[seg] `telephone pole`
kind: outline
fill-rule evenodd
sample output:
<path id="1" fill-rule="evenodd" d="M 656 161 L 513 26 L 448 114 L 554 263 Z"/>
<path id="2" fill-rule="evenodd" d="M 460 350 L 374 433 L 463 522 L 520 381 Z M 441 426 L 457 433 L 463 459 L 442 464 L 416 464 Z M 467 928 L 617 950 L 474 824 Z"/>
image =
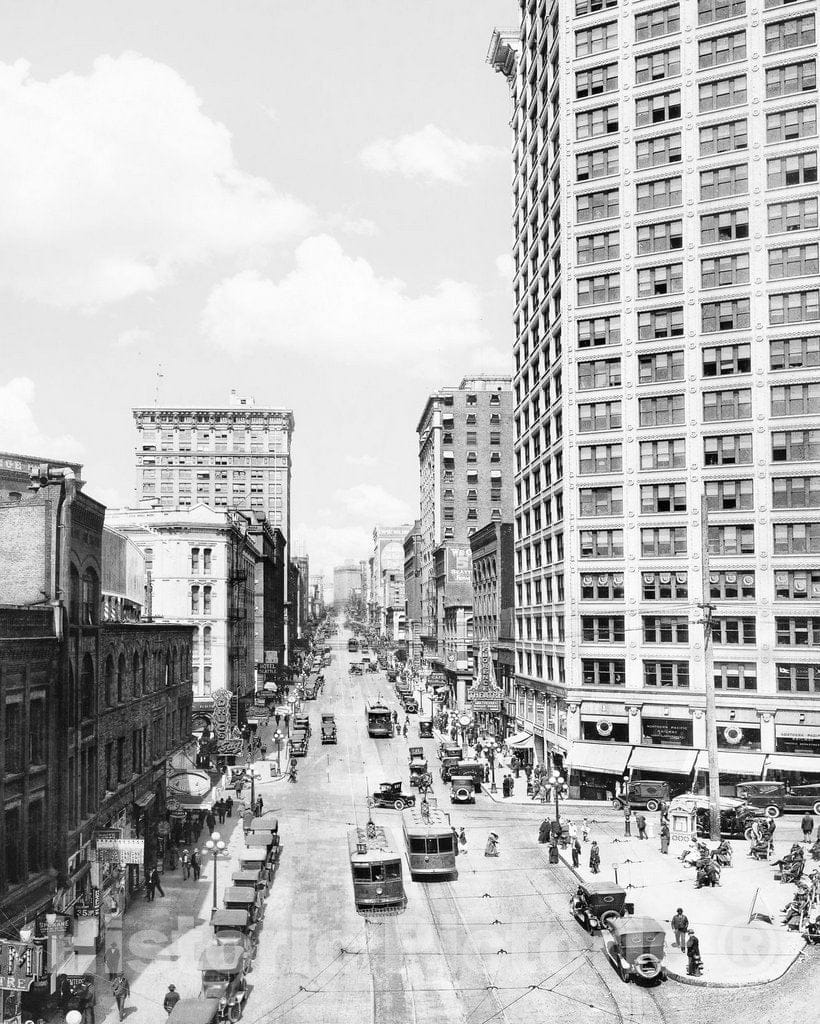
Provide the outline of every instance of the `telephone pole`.
<path id="1" fill-rule="evenodd" d="M 705 721 L 709 782 L 710 837 L 713 841 L 720 841 L 720 785 L 717 740 L 716 707 L 715 702 L 712 623 L 714 609 L 710 596 L 708 532 L 709 516 L 705 490 L 701 496 L 701 551 L 702 601 L 700 605 L 703 611 L 704 641 Z"/>

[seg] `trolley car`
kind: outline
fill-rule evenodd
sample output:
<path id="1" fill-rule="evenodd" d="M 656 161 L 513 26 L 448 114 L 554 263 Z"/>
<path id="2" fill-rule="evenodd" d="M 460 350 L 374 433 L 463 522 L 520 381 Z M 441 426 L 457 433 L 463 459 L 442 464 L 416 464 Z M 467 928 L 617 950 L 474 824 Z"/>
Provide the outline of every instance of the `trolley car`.
<path id="1" fill-rule="evenodd" d="M 384 704 L 380 702 L 370 704 L 366 704 L 365 709 L 368 734 L 371 737 L 392 737 L 393 733 L 393 723 L 390 709 Z"/>
<path id="2" fill-rule="evenodd" d="M 456 876 L 456 856 L 455 837 L 452 830 L 449 814 L 424 803 L 405 810 L 402 815 L 404 839 L 412 878 L 452 878 Z"/>
<path id="3" fill-rule="evenodd" d="M 348 832 L 349 852 L 356 909 L 361 913 L 377 911 L 402 910 L 406 905 L 400 853 L 393 846 L 391 837 L 384 827 L 370 823 L 367 827 L 355 827 Z"/>

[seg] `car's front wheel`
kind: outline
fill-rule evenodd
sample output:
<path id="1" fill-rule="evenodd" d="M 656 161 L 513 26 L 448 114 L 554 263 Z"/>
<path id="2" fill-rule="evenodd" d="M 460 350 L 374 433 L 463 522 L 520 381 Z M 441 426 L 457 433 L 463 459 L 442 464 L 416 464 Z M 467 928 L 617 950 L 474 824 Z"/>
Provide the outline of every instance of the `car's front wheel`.
<path id="1" fill-rule="evenodd" d="M 648 800 L 647 803 L 647 810 L 651 812 L 657 811 L 659 807 L 659 803 L 654 800 Z"/>
<path id="2" fill-rule="evenodd" d="M 779 817 L 781 813 L 780 808 L 775 805 L 770 805 L 765 808 L 765 814 L 770 818 L 774 819 Z"/>
<path id="3" fill-rule="evenodd" d="M 403 810 L 405 806 L 405 802 L 401 799 L 397 799 L 394 803 L 394 808 L 397 810 Z"/>

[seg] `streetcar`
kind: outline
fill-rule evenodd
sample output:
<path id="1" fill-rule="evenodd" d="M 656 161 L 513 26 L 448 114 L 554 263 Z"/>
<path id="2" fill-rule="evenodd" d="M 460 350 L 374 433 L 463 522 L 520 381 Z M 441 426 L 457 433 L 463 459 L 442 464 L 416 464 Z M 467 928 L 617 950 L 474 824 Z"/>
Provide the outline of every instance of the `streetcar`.
<path id="1" fill-rule="evenodd" d="M 426 803 L 405 810 L 402 815 L 403 831 L 411 878 L 439 878 L 456 876 L 456 840 L 452 830 L 449 814 L 437 808 L 432 808 Z"/>
<path id="2" fill-rule="evenodd" d="M 380 702 L 370 704 L 366 704 L 365 707 L 368 735 L 375 738 L 388 737 L 392 737 L 393 733 L 393 723 L 390 709 L 384 704 Z"/>
<path id="3" fill-rule="evenodd" d="M 348 842 L 355 903 L 358 913 L 365 913 L 377 910 L 400 910 L 406 906 L 406 897 L 404 889 L 400 852 L 394 847 L 390 833 L 382 826 L 370 823 L 363 827 L 354 827 L 348 833 Z"/>
<path id="4" fill-rule="evenodd" d="M 352 653 L 357 653 L 359 649 L 359 645 L 358 641 L 354 638 L 350 638 L 347 645 L 348 651 Z"/>

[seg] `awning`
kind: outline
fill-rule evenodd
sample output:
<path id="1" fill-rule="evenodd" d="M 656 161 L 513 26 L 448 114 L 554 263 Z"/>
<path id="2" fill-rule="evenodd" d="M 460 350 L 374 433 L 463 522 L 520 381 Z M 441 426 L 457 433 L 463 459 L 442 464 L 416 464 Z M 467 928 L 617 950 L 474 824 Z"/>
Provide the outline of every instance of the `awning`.
<path id="1" fill-rule="evenodd" d="M 631 749 L 628 745 L 612 743 L 574 742 L 572 746 L 570 761 L 570 766 L 574 769 L 590 770 L 619 775 L 623 774 Z"/>
<path id="2" fill-rule="evenodd" d="M 139 797 L 134 801 L 138 807 L 144 810 L 152 804 L 156 797 L 156 793 L 152 791 Z"/>
<path id="3" fill-rule="evenodd" d="M 534 749 L 534 741 L 532 733 L 526 731 L 522 731 L 507 738 L 505 742 L 509 748 L 522 749 Z"/>
<path id="4" fill-rule="evenodd" d="M 766 770 L 789 771 L 816 774 L 820 774 L 820 757 L 807 755 L 777 754 L 770 754 L 766 763 Z"/>
<path id="5" fill-rule="evenodd" d="M 758 779 L 762 777 L 763 767 L 766 754 L 755 752 L 718 750 L 718 765 L 719 771 L 733 774 L 754 776 Z M 701 750 L 698 754 L 695 766 L 697 770 L 708 771 L 708 752 Z"/>
<path id="6" fill-rule="evenodd" d="M 629 769 L 646 769 L 677 774 L 688 774 L 692 772 L 698 751 L 688 748 L 665 747 L 659 746 L 635 746 L 629 762 Z"/>

